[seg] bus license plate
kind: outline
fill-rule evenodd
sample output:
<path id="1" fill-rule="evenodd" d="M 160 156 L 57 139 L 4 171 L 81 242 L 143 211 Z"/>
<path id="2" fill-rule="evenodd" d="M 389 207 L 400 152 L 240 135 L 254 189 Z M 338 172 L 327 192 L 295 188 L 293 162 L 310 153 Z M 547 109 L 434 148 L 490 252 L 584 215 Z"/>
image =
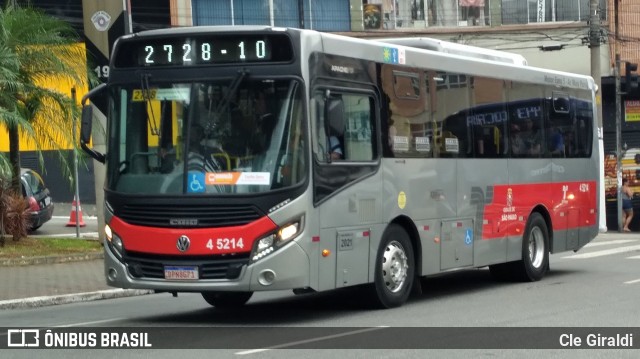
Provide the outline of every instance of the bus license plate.
<path id="1" fill-rule="evenodd" d="M 197 266 L 165 266 L 164 271 L 165 279 L 172 280 L 195 280 L 199 279 L 199 274 Z"/>

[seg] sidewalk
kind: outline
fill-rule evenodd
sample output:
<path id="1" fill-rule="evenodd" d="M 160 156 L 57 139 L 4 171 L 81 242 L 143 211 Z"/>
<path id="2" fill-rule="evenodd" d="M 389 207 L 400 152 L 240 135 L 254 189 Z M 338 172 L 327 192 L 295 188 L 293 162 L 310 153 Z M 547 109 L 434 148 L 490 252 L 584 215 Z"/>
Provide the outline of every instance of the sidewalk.
<path id="1" fill-rule="evenodd" d="M 132 290 L 125 290 L 109 287 L 106 283 L 104 273 L 103 252 L 55 257 L 41 257 L 0 261 L 0 310 L 5 309 L 25 308 L 121 297 L 151 293 L 150 291 Z M 68 216 L 71 212 L 72 204 L 56 202 L 54 216 Z M 84 220 L 97 216 L 97 207 L 93 204 L 80 204 Z"/>
<path id="2" fill-rule="evenodd" d="M 102 257 L 87 260 L 63 263 L 29 265 L 19 266 L 0 266 L 0 309 L 26 308 L 93 300 L 148 294 L 153 292 L 144 290 L 125 290 L 112 288 L 106 285 Z M 640 233 L 627 234 L 615 232 L 600 233 L 594 241 L 607 241 L 639 237 Z"/>
<path id="3" fill-rule="evenodd" d="M 129 290 L 118 289 L 107 286 L 105 281 L 103 259 L 93 259 L 85 261 L 79 261 L 63 263 L 0 267 L 0 281 L 2 288 L 0 292 L 0 309 L 9 309 L 35 307 L 101 299 L 106 299 L 151 293 L 149 291 Z"/>

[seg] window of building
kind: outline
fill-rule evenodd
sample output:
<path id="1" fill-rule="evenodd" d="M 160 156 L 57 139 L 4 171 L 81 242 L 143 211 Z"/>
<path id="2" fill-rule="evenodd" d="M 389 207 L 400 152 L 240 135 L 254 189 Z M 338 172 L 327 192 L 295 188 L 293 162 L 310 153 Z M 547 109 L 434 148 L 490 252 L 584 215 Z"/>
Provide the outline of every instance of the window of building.
<path id="1" fill-rule="evenodd" d="M 590 16 L 589 10 L 590 4 L 590 0 L 501 0 L 501 4 L 502 24 L 506 25 L 511 24 L 519 24 L 538 23 L 562 21 L 588 21 Z M 607 4 L 606 0 L 599 0 L 600 4 L 601 13 L 604 19 L 606 12 Z"/>
<path id="2" fill-rule="evenodd" d="M 407 28 L 442 27 L 491 26 L 497 23 L 506 25 L 564 21 L 588 21 L 590 16 L 589 8 L 591 0 L 363 0 L 363 4 L 378 4 L 381 8 L 383 23 L 382 27 L 386 29 Z M 606 19 L 607 0 L 599 0 L 602 20 Z"/>

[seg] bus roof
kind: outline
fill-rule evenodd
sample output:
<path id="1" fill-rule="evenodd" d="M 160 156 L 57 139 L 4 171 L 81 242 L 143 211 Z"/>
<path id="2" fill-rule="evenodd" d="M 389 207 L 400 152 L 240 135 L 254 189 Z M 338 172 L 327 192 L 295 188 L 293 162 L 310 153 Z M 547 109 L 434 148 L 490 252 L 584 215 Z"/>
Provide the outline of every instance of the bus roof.
<path id="1" fill-rule="evenodd" d="M 212 25 L 210 26 L 201 26 L 179 27 L 174 27 L 141 31 L 130 35 L 126 35 L 123 37 L 152 36 L 175 35 L 185 34 L 202 33 L 218 32 L 257 31 L 265 31 L 269 30 L 278 31 L 286 31 L 288 28 L 274 27 L 263 25 Z"/>
<path id="2" fill-rule="evenodd" d="M 494 74 L 501 79 L 536 83 L 588 90 L 595 90 L 595 83 L 590 76 L 528 66 L 525 59 L 519 55 L 427 38 L 405 38 L 369 40 L 313 30 L 293 28 L 275 27 L 260 25 L 246 25 L 226 26 L 204 26 L 184 27 L 150 30 L 123 36 L 123 40 L 139 37 L 156 37 L 191 34 L 205 34 L 215 32 L 264 32 L 295 33 L 299 34 L 301 43 L 310 51 L 318 51 L 345 57 L 345 49 L 355 57 L 367 60 L 417 68 L 427 66 L 437 71 L 457 72 L 473 75 L 483 75 Z M 395 54 L 397 58 L 389 57 L 390 53 Z"/>
<path id="3" fill-rule="evenodd" d="M 321 33 L 323 51 L 328 54 L 344 56 L 346 48 L 350 54 L 357 54 L 359 58 L 396 65 L 418 68 L 426 67 L 438 71 L 466 74 L 476 76 L 493 76 L 504 80 L 521 81 L 555 86 L 559 88 L 573 88 L 593 91 L 597 90 L 593 78 L 586 75 L 530 66 L 524 66 L 516 61 L 509 61 L 487 58 L 489 56 L 471 56 L 471 50 L 466 54 L 429 50 L 424 47 L 413 47 L 387 42 L 383 39 L 368 40 L 327 33 Z M 520 55 L 514 55 L 514 60 Z M 390 53 L 395 54 L 389 57 Z"/>
<path id="4" fill-rule="evenodd" d="M 476 58 L 502 62 L 525 66 L 527 65 L 527 61 L 523 56 L 512 53 L 456 43 L 446 41 L 427 37 L 408 37 L 404 38 L 391 38 L 377 39 L 377 41 L 388 43 L 429 50 Z"/>

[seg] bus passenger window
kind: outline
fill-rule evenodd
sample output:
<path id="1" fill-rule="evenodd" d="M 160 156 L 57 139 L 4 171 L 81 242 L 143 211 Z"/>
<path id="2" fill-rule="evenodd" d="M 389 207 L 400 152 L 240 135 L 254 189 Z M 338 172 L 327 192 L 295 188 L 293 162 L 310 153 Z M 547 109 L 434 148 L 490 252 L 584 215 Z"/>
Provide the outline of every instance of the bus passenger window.
<path id="1" fill-rule="evenodd" d="M 528 157 L 539 157 L 541 152 L 541 139 L 539 130 L 535 127 L 532 118 L 526 118 L 518 123 L 514 124 L 511 131 L 511 146 L 512 152 L 515 156 Z"/>
<path id="2" fill-rule="evenodd" d="M 476 145 L 476 157 L 483 158 L 493 158 L 500 157 L 503 150 L 502 135 L 500 129 L 496 126 L 482 126 L 479 130 L 480 133 L 476 133 L 477 138 Z"/>
<path id="3" fill-rule="evenodd" d="M 548 139 L 548 146 L 549 152 L 552 157 L 565 157 L 565 142 L 563 132 L 558 126 L 552 126 L 550 132 Z"/>

